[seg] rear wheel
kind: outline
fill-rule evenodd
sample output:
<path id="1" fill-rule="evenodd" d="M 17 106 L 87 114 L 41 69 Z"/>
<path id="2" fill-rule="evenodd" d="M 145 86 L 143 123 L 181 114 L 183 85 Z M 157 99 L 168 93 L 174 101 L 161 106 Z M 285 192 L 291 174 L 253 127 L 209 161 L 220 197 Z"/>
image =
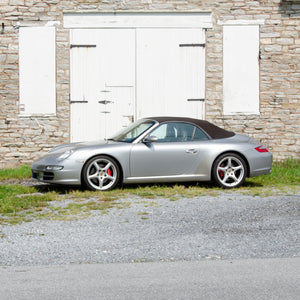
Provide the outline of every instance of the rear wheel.
<path id="1" fill-rule="evenodd" d="M 96 156 L 87 162 L 83 169 L 83 175 L 82 173 L 84 183 L 87 188 L 91 190 L 95 190 L 106 191 L 115 188 L 119 181 L 120 177 L 120 170 L 118 165 L 115 160 L 109 157 L 105 156 Z"/>
<path id="2" fill-rule="evenodd" d="M 218 185 L 224 188 L 233 188 L 237 187 L 241 185 L 245 182 L 247 171 L 247 167 L 244 159 L 240 156 L 234 153 L 226 153 L 217 158 L 213 165 L 213 178 Z"/>

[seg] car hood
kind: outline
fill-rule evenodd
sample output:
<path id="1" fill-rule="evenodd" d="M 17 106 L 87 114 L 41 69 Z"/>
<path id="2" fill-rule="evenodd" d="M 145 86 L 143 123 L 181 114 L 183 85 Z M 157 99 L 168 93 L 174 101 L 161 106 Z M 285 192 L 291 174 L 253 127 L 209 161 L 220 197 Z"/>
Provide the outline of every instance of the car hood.
<path id="1" fill-rule="evenodd" d="M 60 152 L 69 150 L 76 150 L 84 148 L 97 148 L 103 146 L 115 144 L 120 144 L 121 142 L 114 141 L 110 140 L 100 140 L 96 141 L 84 142 L 79 142 L 67 144 L 60 145 L 53 148 L 49 153 Z"/>

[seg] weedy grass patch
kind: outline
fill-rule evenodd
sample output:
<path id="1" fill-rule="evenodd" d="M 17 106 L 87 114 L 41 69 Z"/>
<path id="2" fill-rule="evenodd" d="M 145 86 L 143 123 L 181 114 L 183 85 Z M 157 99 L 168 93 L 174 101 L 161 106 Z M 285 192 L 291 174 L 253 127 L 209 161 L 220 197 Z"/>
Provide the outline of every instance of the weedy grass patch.
<path id="1" fill-rule="evenodd" d="M 0 223 L 8 223 L 12 224 L 27 220 L 26 214 L 30 211 L 32 212 L 35 211 L 37 212 L 42 210 L 42 208 L 47 206 L 49 201 L 51 201 L 53 197 L 53 193 L 49 193 L 45 194 L 40 193 L 33 187 L 24 186 L 18 185 L 0 185 Z"/>
<path id="2" fill-rule="evenodd" d="M 31 176 L 31 167 L 28 165 L 22 165 L 17 168 L 11 169 L 0 169 L 0 181 L 7 180 L 19 179 L 17 180 L 29 179 Z"/>
<path id="3" fill-rule="evenodd" d="M 30 167 L 21 165 L 18 169 L 0 170 L 0 178 L 2 182 L 0 186 L 0 224 L 14 224 L 35 219 L 71 220 L 85 218 L 98 211 L 101 214 L 105 214 L 114 208 L 120 210 L 130 206 L 135 202 L 139 203 L 143 202 L 146 207 L 159 205 L 159 198 L 166 198 L 173 202 L 183 198 L 187 198 L 203 196 L 217 196 L 221 193 L 225 193 L 228 191 L 217 187 L 210 183 L 161 184 L 154 184 L 132 185 L 106 192 L 97 192 L 88 191 L 78 188 L 73 188 L 61 186 L 42 185 L 24 186 L 15 182 L 30 178 Z M 271 174 L 247 179 L 244 185 L 228 192 L 236 191 L 242 194 L 264 196 L 283 194 L 291 194 L 300 193 L 300 160 L 294 159 L 290 159 L 283 161 L 274 163 Z M 14 184 L 9 183 L 13 180 Z"/>
<path id="4" fill-rule="evenodd" d="M 283 161 L 278 162 L 274 162 L 272 166 L 272 172 L 268 175 L 264 175 L 247 179 L 245 185 L 242 187 L 240 187 L 240 190 L 247 190 L 250 194 L 254 195 L 262 195 L 295 194 L 300 192 L 300 160 L 291 158 Z"/>

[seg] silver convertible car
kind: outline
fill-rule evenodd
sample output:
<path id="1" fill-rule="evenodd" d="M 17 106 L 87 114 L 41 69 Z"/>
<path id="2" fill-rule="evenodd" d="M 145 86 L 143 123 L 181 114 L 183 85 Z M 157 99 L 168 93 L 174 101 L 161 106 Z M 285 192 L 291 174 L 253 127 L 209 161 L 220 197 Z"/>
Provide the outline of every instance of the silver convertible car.
<path id="1" fill-rule="evenodd" d="M 32 178 L 43 182 L 70 185 L 82 185 L 91 190 L 109 191 L 121 183 L 138 183 L 204 181 L 212 181 L 224 188 L 235 188 L 244 183 L 245 178 L 271 173 L 272 154 L 260 143 L 246 136 L 227 131 L 203 120 L 173 117 L 154 117 L 139 120 L 109 139 L 102 141 L 73 143 L 55 147 L 46 155 L 35 161 L 32 165 Z"/>

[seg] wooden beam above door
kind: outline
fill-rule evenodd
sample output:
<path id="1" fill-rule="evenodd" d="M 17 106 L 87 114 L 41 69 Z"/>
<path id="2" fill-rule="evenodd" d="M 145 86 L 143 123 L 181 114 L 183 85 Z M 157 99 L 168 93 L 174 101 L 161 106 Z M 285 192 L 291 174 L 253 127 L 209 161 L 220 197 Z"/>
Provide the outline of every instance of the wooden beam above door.
<path id="1" fill-rule="evenodd" d="M 64 13 L 64 27 L 67 28 L 212 28 L 212 14 L 208 12 L 145 12 L 110 12 L 106 13 Z"/>

